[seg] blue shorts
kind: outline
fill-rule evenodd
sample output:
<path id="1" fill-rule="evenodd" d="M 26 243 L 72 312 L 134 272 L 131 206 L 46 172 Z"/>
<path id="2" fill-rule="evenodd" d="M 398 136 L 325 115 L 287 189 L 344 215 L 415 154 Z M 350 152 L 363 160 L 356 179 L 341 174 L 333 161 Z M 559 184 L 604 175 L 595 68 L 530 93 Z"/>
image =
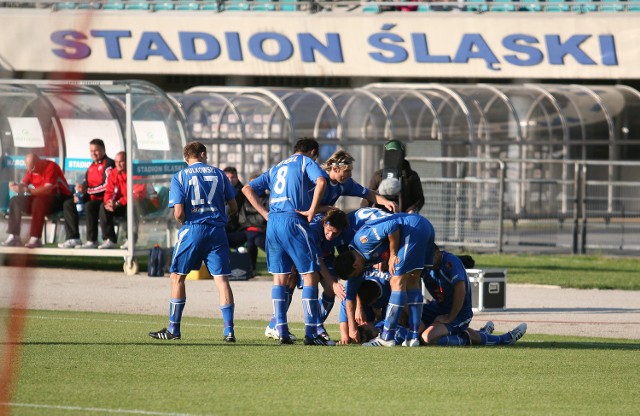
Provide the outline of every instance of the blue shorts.
<path id="1" fill-rule="evenodd" d="M 450 335 L 457 335 L 468 328 L 473 316 L 472 311 L 464 312 L 466 311 L 461 311 L 456 318 L 456 319 L 448 324 L 444 324 L 447 328 Z M 422 318 L 421 319 L 425 326 L 428 327 L 432 325 L 436 317 L 438 316 L 447 314 L 447 312 L 434 301 L 423 304 Z"/>
<path id="2" fill-rule="evenodd" d="M 178 233 L 178 241 L 175 245 L 171 264 L 169 272 L 185 275 L 194 270 L 199 270 L 203 262 L 203 260 L 210 274 L 214 276 L 223 276 L 231 274 L 229 255 L 229 247 L 224 225 L 219 226 L 200 224 L 185 224 L 180 229 Z"/>
<path id="3" fill-rule="evenodd" d="M 397 276 L 405 274 L 415 270 L 422 270 L 426 266 L 432 266 L 435 252 L 434 247 L 435 232 L 433 227 L 427 219 L 417 214 L 406 217 L 400 227 L 400 244 L 398 252 L 398 262 L 395 268 L 395 275 Z"/>
<path id="4" fill-rule="evenodd" d="M 276 214 L 270 213 L 266 233 L 266 255 L 268 272 L 274 274 L 290 274 L 294 264 L 301 275 L 319 271 L 319 263 L 314 241 L 312 237 L 308 222 L 300 215 Z"/>

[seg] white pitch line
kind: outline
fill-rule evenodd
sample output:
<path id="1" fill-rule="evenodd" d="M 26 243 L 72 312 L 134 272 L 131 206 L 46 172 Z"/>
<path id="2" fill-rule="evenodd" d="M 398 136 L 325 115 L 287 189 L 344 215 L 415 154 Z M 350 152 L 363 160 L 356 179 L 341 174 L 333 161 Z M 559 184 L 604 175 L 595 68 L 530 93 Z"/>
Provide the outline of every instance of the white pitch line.
<path id="1" fill-rule="evenodd" d="M 31 315 L 27 314 L 26 319 L 55 320 L 87 321 L 98 322 L 120 323 L 139 324 L 155 324 L 151 321 L 121 320 L 122 319 L 110 319 L 88 318 L 58 317 L 52 317 L 36 315 Z M 225 326 L 222 324 L 199 324 L 182 322 L 181 326 L 206 327 L 219 328 Z M 263 329 L 265 326 L 254 327 L 256 326 L 245 326 L 236 324 L 235 327 L 245 329 Z M 298 327 L 289 323 L 289 328 L 302 329 L 304 328 L 302 326 Z M 13 315 L 0 314 L 0 317 L 6 318 L 7 317 L 16 317 Z"/>
<path id="2" fill-rule="evenodd" d="M 17 407 L 32 408 L 45 409 L 64 410 L 68 411 L 91 412 L 111 413 L 120 414 L 133 414 L 144 415 L 167 416 L 198 416 L 213 415 L 211 414 L 202 414 L 178 413 L 157 412 L 141 410 L 135 410 L 98 408 L 74 406 L 68 406 L 50 405 L 27 403 L 0 403 L 0 406 Z"/>

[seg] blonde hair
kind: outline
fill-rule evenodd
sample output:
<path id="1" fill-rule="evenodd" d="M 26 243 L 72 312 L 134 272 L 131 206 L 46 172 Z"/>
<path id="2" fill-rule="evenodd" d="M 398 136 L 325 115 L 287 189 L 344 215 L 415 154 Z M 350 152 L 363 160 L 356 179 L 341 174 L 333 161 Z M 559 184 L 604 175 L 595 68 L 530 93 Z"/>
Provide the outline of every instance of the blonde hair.
<path id="1" fill-rule="evenodd" d="M 340 167 L 350 165 L 352 165 L 355 160 L 349 153 L 343 150 L 339 150 L 335 152 L 323 163 L 322 168 L 326 171 L 330 171 L 332 167 L 337 166 L 335 167 Z"/>

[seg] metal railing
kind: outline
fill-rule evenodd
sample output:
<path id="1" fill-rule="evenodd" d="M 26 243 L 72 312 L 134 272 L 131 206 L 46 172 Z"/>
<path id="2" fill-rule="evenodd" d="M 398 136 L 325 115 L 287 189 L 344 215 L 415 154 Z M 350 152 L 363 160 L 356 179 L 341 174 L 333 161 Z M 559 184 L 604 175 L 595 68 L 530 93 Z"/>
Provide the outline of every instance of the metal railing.
<path id="1" fill-rule="evenodd" d="M 409 157 L 412 166 L 421 176 L 426 203 L 420 213 L 430 219 L 436 229 L 436 238 L 441 244 L 458 247 L 490 249 L 499 252 L 507 251 L 552 249 L 556 251 L 580 254 L 596 251 L 614 254 L 640 251 L 640 181 L 637 173 L 640 169 L 640 162 L 572 161 L 542 160 L 505 160 L 493 159 Z"/>

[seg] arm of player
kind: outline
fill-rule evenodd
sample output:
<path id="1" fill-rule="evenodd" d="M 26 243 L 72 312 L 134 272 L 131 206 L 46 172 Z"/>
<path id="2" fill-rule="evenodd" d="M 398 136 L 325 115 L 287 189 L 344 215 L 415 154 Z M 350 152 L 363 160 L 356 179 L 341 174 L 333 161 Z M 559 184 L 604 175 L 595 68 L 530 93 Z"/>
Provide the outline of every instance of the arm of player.
<path id="1" fill-rule="evenodd" d="M 319 206 L 320 201 L 324 194 L 327 184 L 327 182 L 325 178 L 321 176 L 316 179 L 316 185 L 314 191 L 312 202 L 310 208 L 306 211 L 296 211 L 300 214 L 306 217 L 308 222 L 312 222 L 314 216 Z"/>
<path id="2" fill-rule="evenodd" d="M 176 204 L 173 206 L 174 210 L 174 217 L 181 226 L 184 222 L 186 218 L 185 212 L 183 204 Z"/>
<path id="3" fill-rule="evenodd" d="M 234 215 L 238 210 L 238 206 L 237 202 L 235 198 L 234 198 L 227 201 L 226 201 L 228 205 L 228 210 L 227 215 L 230 216 Z"/>
<path id="4" fill-rule="evenodd" d="M 384 206 L 388 210 L 394 213 L 399 212 L 399 207 L 397 203 L 389 200 L 375 191 L 369 190 L 366 198 L 369 202 Z"/>
<path id="5" fill-rule="evenodd" d="M 346 300 L 346 309 L 348 329 L 348 335 L 350 339 L 357 343 L 360 343 L 359 332 L 358 334 L 357 324 L 355 318 L 355 302 L 351 300 Z"/>
<path id="6" fill-rule="evenodd" d="M 451 309 L 447 315 L 442 315 L 437 317 L 434 321 L 446 324 L 452 322 L 456 318 L 460 311 L 463 305 L 465 297 L 465 281 L 459 281 L 454 285 L 454 289 Z"/>
<path id="7" fill-rule="evenodd" d="M 324 259 L 320 257 L 319 259 L 320 267 L 320 273 L 322 278 L 327 280 L 325 281 L 330 284 L 333 291 L 336 296 L 341 300 L 345 300 L 345 294 L 344 287 L 338 282 L 338 278 L 331 273 L 327 267 Z"/>
<path id="8" fill-rule="evenodd" d="M 400 229 L 396 229 L 396 230 L 388 235 L 389 243 L 389 259 L 388 263 L 389 267 L 388 269 L 391 276 L 395 276 L 395 265 L 398 261 L 397 254 L 399 249 L 400 243 Z"/>
<path id="9" fill-rule="evenodd" d="M 252 187 L 248 184 L 243 186 L 242 191 L 246 198 L 246 199 L 263 218 L 268 221 L 268 211 L 265 207 L 261 202 L 258 196 Z"/>

